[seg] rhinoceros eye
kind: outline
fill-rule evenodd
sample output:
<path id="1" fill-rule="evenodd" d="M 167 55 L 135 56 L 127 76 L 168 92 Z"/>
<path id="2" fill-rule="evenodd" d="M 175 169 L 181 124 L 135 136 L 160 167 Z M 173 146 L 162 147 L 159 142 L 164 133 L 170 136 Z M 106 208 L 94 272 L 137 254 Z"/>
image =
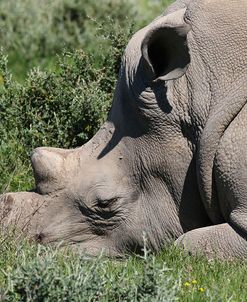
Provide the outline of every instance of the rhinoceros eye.
<path id="1" fill-rule="evenodd" d="M 116 202 L 118 199 L 116 196 L 115 198 L 107 199 L 101 200 L 103 199 L 98 199 L 97 202 L 98 206 L 103 209 L 108 207 L 112 204 Z"/>

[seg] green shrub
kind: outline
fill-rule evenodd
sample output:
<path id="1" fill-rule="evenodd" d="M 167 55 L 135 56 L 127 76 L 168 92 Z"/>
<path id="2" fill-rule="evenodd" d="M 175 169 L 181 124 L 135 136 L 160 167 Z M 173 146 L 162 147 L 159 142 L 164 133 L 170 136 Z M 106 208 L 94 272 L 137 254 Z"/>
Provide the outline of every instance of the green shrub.
<path id="1" fill-rule="evenodd" d="M 2 280 L 0 284 L 2 295 L 4 301 L 18 302 L 39 301 L 53 302 L 58 301 L 80 302 L 99 301 L 130 301 L 128 302 L 137 301 L 149 302 L 156 301 L 176 301 L 178 292 L 181 286 L 179 278 L 175 279 L 171 276 L 171 271 L 167 266 L 165 262 L 159 261 L 155 256 L 150 254 L 146 251 L 144 257 L 140 258 L 134 258 L 121 262 L 109 260 L 101 256 L 94 259 L 90 259 L 85 256 L 74 254 L 70 251 L 60 251 L 46 247 L 38 246 L 30 246 L 25 240 L 20 244 L 15 244 L 14 240 L 8 239 L 3 245 L 4 253 L 10 253 L 7 259 L 10 265 L 3 263 Z M 0 255 L 0 264 L 2 258 Z M 15 254 L 16 260 L 13 259 Z"/>
<path id="2" fill-rule="evenodd" d="M 121 260 L 107 259 L 101 256 L 91 259 L 68 250 L 59 249 L 32 244 L 22 237 L 15 238 L 10 234 L 6 236 L 0 233 L 0 302 L 24 302 L 87 301 L 113 302 L 117 301 L 130 302 L 134 301 L 167 302 L 175 301 L 192 302 L 199 302 L 232 301 L 245 302 L 247 293 L 246 284 L 247 267 L 243 261 L 228 262 L 213 260 L 209 262 L 203 257 L 194 257 L 186 255 L 173 247 L 168 247 L 159 255 L 154 256 L 145 250 L 144 257 L 133 256 Z"/>
<path id="3" fill-rule="evenodd" d="M 118 0 L 105 0 L 100 2 L 100 10 L 98 0 L 57 0 L 53 1 L 47 0 L 43 1 L 31 0 L 11 0 L 7 1 L 0 1 L 0 38 L 2 44 L 9 55 L 11 65 L 15 68 L 19 76 L 23 68 L 26 71 L 31 67 L 36 65 L 47 66 L 54 64 L 54 55 L 62 53 L 63 49 L 69 51 L 82 48 L 94 53 L 96 57 L 99 50 L 96 46 L 98 42 L 96 37 L 98 26 L 109 17 L 114 20 L 116 25 L 126 28 L 128 25 L 127 17 L 132 20 L 135 12 L 129 1 L 125 2 Z"/>
<path id="4" fill-rule="evenodd" d="M 56 54 L 61 54 L 65 48 L 68 51 L 82 48 L 87 52 L 93 53 L 94 57 L 98 57 L 99 53 L 98 43 L 100 43 L 102 47 L 100 52 L 107 48 L 108 44 L 97 36 L 98 27 L 109 18 L 114 20 L 112 26 L 126 29 L 129 25 L 129 20 L 135 20 L 136 29 L 146 24 L 163 10 L 171 0 L 128 0 L 124 1 L 120 0 L 103 0 L 99 2 L 98 0 L 45 0 L 41 1 L 33 0 L 9 0 L 7 1 L 0 1 L 0 36 L 1 44 L 9 55 L 10 65 L 19 79 L 24 79 L 24 73 L 34 66 L 50 67 L 54 68 L 54 58 Z"/>
<path id="5" fill-rule="evenodd" d="M 0 52 L 0 71 L 2 75 L 3 85 L 0 94 L 0 116 L 1 122 L 0 133 L 0 137 L 4 137 L 6 130 L 11 132 L 14 128 L 18 134 L 18 139 L 23 143 L 26 148 L 30 149 L 40 145 L 48 145 L 68 148 L 75 147 L 84 143 L 95 133 L 104 120 L 109 109 L 120 65 L 122 53 L 127 41 L 132 33 L 131 28 L 124 31 L 120 28 L 114 32 L 108 31 L 107 36 L 105 34 L 106 29 L 102 28 L 102 33 L 111 43 L 105 55 L 102 59 L 100 66 L 95 67 L 95 59 L 81 50 L 70 52 L 64 52 L 58 59 L 56 71 L 42 71 L 38 68 L 31 69 L 23 85 L 15 81 L 8 70 L 6 55 Z M 113 30 L 112 20 L 106 28 Z M 103 67 L 107 64 L 107 68 Z"/>

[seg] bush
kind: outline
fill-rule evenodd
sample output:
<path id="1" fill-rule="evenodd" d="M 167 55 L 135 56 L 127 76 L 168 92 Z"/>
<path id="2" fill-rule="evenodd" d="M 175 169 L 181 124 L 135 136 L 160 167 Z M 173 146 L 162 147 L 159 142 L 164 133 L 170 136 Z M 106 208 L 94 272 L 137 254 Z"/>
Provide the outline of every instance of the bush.
<path id="1" fill-rule="evenodd" d="M 117 31 L 107 33 L 107 37 L 111 44 L 99 67 L 95 67 L 95 59 L 81 50 L 70 52 L 64 52 L 58 59 L 56 71 L 42 71 L 38 68 L 35 68 L 30 71 L 24 83 L 20 84 L 15 81 L 8 70 L 7 61 L 7 57 L 2 53 L 0 53 L 0 71 L 2 75 L 3 86 L 0 92 L 0 117 L 1 121 L 0 136 L 4 137 L 4 131 L 9 130 L 18 129 L 18 139 L 29 149 L 39 145 L 49 145 L 68 148 L 75 147 L 84 143 L 92 136 L 102 123 L 109 109 L 124 47 L 132 33 L 131 28 L 123 32 L 120 27 Z M 111 28 L 112 20 L 106 28 Z M 105 33 L 105 29 L 101 28 L 103 36 Z M 107 63 L 107 69 L 104 67 Z"/>
<path id="2" fill-rule="evenodd" d="M 159 255 L 153 255 L 145 250 L 143 257 L 133 256 L 118 261 L 114 259 L 107 259 L 102 256 L 91 259 L 85 256 L 76 254 L 68 249 L 46 247 L 28 243 L 27 239 L 20 237 L 14 238 L 11 232 L 6 235 L 0 232 L 0 246 L 1 250 L 0 257 L 0 301 L 7 302 L 43 302 L 68 301 L 72 302 L 81 301 L 94 301 L 107 302 L 111 301 L 140 302 L 172 302 L 176 301 L 195 302 L 236 301 L 246 302 L 246 279 L 247 267 L 243 261 L 224 262 L 215 260 L 209 261 L 203 257 L 191 257 L 172 247 L 168 247 Z"/>
<path id="3" fill-rule="evenodd" d="M 31 247 L 25 240 L 22 244 L 15 245 L 14 240 L 9 240 L 3 243 L 4 253 L 10 253 L 6 260 L 12 265 L 6 268 L 6 263 L 3 264 L 4 272 L 1 284 L 5 286 L 0 292 L 4 301 L 9 301 L 13 302 L 18 301 L 44 301 L 48 302 L 63 301 L 75 302 L 104 301 L 124 301 L 128 302 L 137 301 L 155 301 L 159 302 L 164 301 L 168 302 L 177 300 L 177 295 L 181 286 L 179 280 L 171 276 L 171 271 L 164 262 L 158 260 L 155 256 L 150 254 L 146 251 L 144 257 L 140 258 L 134 258 L 121 262 L 114 261 L 106 259 L 101 256 L 94 259 L 90 259 L 85 256 L 79 256 L 74 254 L 70 251 L 60 251 L 46 247 L 38 246 Z"/>
<path id="4" fill-rule="evenodd" d="M 57 0 L 53 1 L 47 0 L 43 1 L 29 0 L 10 0 L 8 1 L 0 1 L 0 38 L 5 48 L 9 55 L 11 65 L 16 69 L 19 77 L 24 78 L 21 74 L 23 67 L 26 72 L 31 67 L 36 65 L 47 66 L 53 65 L 55 55 L 62 53 L 63 49 L 69 51 L 82 48 L 91 52 L 98 57 L 99 48 L 94 46 L 98 44 L 96 37 L 98 26 L 109 17 L 114 20 L 114 24 L 123 28 L 127 28 L 129 20 L 133 19 L 135 9 L 130 5 L 130 1 L 124 2 L 120 0 L 105 0 L 100 2 L 100 10 L 98 0 Z"/>

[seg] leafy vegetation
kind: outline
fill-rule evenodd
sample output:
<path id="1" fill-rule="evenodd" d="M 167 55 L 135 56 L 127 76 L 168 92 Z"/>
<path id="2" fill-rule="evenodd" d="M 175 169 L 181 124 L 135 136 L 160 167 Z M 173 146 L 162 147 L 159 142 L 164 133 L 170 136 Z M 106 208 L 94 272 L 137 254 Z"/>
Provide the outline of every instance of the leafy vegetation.
<path id="1" fill-rule="evenodd" d="M 28 157 L 29 152 L 36 147 L 45 145 L 68 148 L 79 146 L 89 139 L 97 130 L 105 118 L 110 106 L 123 50 L 133 32 L 159 14 L 171 0 L 130 0 L 126 1 L 114 0 L 52 0 L 39 1 L 33 0 L 9 0 L 0 2 L 0 34 L 2 50 L 0 56 L 0 192 L 27 190 L 33 187 L 33 179 Z M 146 250 L 143 257 L 133 256 L 121 261 L 99 257 L 92 260 L 71 251 L 30 244 L 25 238 L 2 235 L 0 237 L 0 301 L 166 301 L 246 301 L 246 264 L 238 261 L 229 263 L 216 261 L 209 262 L 199 257 L 188 257 L 172 247 L 168 247 L 159 255 L 152 255 Z"/>
<path id="2" fill-rule="evenodd" d="M 137 1 L 131 0 L 124 1 L 118 0 L 103 0 L 99 2 L 98 0 L 48 0 L 43 1 L 31 0 L 9 0 L 7 1 L 0 1 L 0 38 L 1 42 L 9 56 L 10 65 L 14 72 L 14 75 L 19 79 L 23 80 L 25 74 L 31 67 L 36 66 L 55 68 L 54 60 L 56 55 L 62 53 L 65 48 L 68 51 L 82 49 L 88 53 L 92 54 L 94 58 L 94 63 L 100 62 L 101 59 L 109 45 L 105 36 L 98 35 L 98 31 L 103 28 L 104 31 L 116 32 L 121 28 L 128 31 L 130 23 L 135 20 L 136 29 L 144 25 L 157 15 L 161 13 L 165 6 L 172 1 L 166 0 L 141 0 Z M 115 20 L 110 25 L 105 23 L 110 20 Z"/>
<path id="3" fill-rule="evenodd" d="M 95 37 L 98 28 L 109 16 L 116 21 L 117 25 L 122 26 L 126 29 L 126 16 L 132 18 L 133 14 L 130 3 L 117 0 L 113 0 L 101 1 L 99 10 L 99 3 L 95 0 L 87 0 L 83 1 L 73 0 L 55 0 L 51 1 L 21 0 L 0 1 L 0 36 L 2 43 L 9 55 L 11 64 L 16 70 L 20 78 L 24 68 L 27 72 L 32 67 L 36 65 L 47 66 L 53 66 L 54 55 L 61 54 L 63 49 L 70 50 L 84 48 L 93 51 L 96 56 L 99 49 L 94 45 L 98 42 Z"/>
<path id="4" fill-rule="evenodd" d="M 45 301 L 49 302 L 62 301 L 105 301 L 130 301 L 166 302 L 177 301 L 190 302 L 241 301 L 245 302 L 247 289 L 245 279 L 247 271 L 246 265 L 239 261 L 233 262 L 208 261 L 201 257 L 189 257 L 172 247 L 168 247 L 159 255 L 154 255 L 145 250 L 144 256 L 133 256 L 121 261 L 107 259 L 102 256 L 91 259 L 83 255 L 79 256 L 68 249 L 64 250 L 36 245 L 30 245 L 27 240 L 20 238 L 16 239 L 9 237 L 1 241 L 0 266 L 0 301 L 18 302 L 23 301 Z"/>

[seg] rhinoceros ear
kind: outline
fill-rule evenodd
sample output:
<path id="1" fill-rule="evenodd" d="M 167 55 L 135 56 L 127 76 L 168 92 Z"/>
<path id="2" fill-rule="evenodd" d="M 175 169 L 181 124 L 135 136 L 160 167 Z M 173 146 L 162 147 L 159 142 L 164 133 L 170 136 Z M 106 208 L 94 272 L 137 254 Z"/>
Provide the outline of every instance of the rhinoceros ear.
<path id="1" fill-rule="evenodd" d="M 189 51 L 187 45 L 187 34 L 191 28 L 184 20 L 185 8 L 170 14 L 159 18 L 151 24 L 150 28 L 146 34 L 142 44 L 142 53 L 145 63 L 152 74 L 152 78 L 154 81 L 161 80 L 170 80 L 179 78 L 184 74 L 190 61 Z"/>

